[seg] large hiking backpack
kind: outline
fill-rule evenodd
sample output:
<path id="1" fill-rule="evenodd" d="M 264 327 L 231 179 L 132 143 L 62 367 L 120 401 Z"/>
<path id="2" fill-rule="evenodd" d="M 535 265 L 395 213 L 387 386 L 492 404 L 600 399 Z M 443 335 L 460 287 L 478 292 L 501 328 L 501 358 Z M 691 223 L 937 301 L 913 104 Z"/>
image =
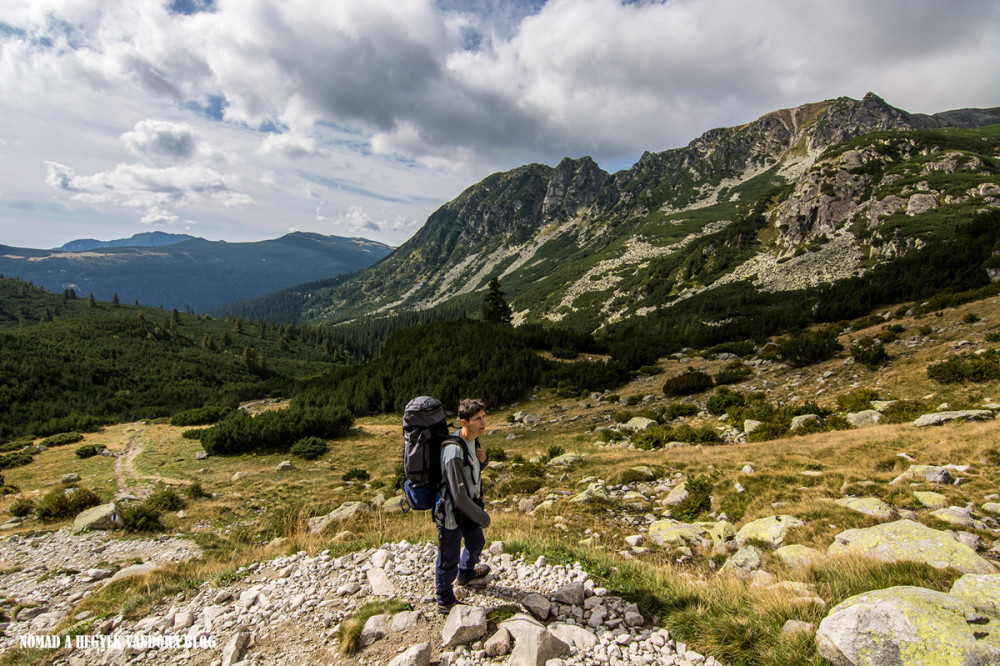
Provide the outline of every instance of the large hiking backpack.
<path id="1" fill-rule="evenodd" d="M 416 510 L 428 510 L 434 507 L 441 481 L 440 456 L 441 444 L 450 434 L 445 414 L 440 401 L 427 395 L 412 399 L 406 406 L 402 418 L 404 442 L 403 465 L 404 478 L 403 489 L 410 507 Z"/>

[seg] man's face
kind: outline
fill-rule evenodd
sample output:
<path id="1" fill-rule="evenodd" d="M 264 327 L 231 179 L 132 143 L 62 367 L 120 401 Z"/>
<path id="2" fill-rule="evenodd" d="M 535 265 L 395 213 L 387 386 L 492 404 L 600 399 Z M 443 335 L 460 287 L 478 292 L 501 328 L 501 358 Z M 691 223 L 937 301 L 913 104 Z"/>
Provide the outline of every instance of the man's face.
<path id="1" fill-rule="evenodd" d="M 468 434 L 474 438 L 479 436 L 485 432 L 486 426 L 486 417 L 485 410 L 482 410 L 467 420 L 462 420 Z"/>

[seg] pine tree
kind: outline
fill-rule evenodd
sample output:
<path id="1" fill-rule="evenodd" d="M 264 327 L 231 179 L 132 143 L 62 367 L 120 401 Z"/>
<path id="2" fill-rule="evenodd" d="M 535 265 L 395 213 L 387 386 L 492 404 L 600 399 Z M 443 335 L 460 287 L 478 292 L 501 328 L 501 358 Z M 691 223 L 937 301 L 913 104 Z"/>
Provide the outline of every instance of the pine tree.
<path id="1" fill-rule="evenodd" d="M 484 322 L 506 325 L 511 325 L 512 319 L 512 313 L 511 306 L 507 303 L 503 290 L 502 292 L 499 278 L 493 277 L 488 284 L 488 290 L 484 300 L 481 312 L 481 317 Z"/>

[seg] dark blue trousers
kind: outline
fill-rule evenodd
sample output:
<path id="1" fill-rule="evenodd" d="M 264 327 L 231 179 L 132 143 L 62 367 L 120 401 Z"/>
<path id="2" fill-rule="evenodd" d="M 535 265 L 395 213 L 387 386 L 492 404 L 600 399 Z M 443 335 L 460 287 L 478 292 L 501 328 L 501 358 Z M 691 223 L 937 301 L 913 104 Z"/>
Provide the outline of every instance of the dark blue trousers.
<path id="1" fill-rule="evenodd" d="M 482 529 L 478 527 L 464 532 L 460 529 L 447 529 L 438 524 L 439 542 L 435 581 L 438 605 L 452 605 L 456 600 L 452 585 L 458 575 L 471 577 L 485 544 L 485 539 Z M 461 547 L 464 539 L 465 549 Z"/>

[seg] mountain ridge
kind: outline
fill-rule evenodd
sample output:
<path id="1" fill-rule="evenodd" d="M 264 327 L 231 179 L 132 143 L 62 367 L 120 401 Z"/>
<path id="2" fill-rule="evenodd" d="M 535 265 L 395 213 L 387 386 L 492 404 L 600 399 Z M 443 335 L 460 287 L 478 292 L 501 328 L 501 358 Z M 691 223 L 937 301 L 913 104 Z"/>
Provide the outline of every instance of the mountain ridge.
<path id="1" fill-rule="evenodd" d="M 111 300 L 115 294 L 124 302 L 137 301 L 148 305 L 208 312 L 237 301 L 260 297 L 280 289 L 342 274 L 353 273 L 378 261 L 392 250 L 390 246 L 363 238 L 348 238 L 301 232 L 293 232 L 275 239 L 243 243 L 212 241 L 194 237 L 163 245 L 99 247 L 78 251 L 41 250 L 0 246 L 0 274 L 17 277 L 53 291 L 72 289 L 80 294 L 93 293 L 99 300 Z"/>
<path id="2" fill-rule="evenodd" d="M 298 320 L 334 323 L 369 316 L 424 310 L 448 303 L 466 303 L 470 315 L 479 307 L 475 297 L 492 277 L 501 277 L 519 322 L 559 322 L 581 330 L 597 330 L 620 319 L 652 314 L 709 287 L 753 278 L 756 261 L 772 273 L 797 273 L 785 286 L 805 286 L 844 279 L 920 246 L 922 231 L 910 238 L 874 239 L 870 229 L 852 229 L 862 211 L 876 222 L 899 211 L 885 203 L 882 174 L 904 168 L 903 161 L 927 163 L 937 144 L 950 141 L 946 126 L 976 127 L 1000 122 L 1000 108 L 953 110 L 930 115 L 906 113 L 869 92 L 861 101 L 843 97 L 771 112 L 743 125 L 709 130 L 683 147 L 644 154 L 631 167 L 610 175 L 589 157 L 565 158 L 555 167 L 533 164 L 490 175 L 435 211 L 417 233 L 378 264 L 331 286 L 282 292 L 281 299 L 298 301 Z M 983 135 L 981 145 L 962 147 L 962 158 L 978 162 L 976 188 L 996 180 L 995 137 Z M 720 239 L 726 228 L 753 210 L 763 217 L 755 227 L 731 239 Z M 823 156 L 836 146 L 878 134 L 874 144 L 862 145 L 835 164 Z M 897 150 L 898 156 L 879 153 L 885 143 L 899 144 L 895 134 L 915 137 L 930 144 Z M 792 256 L 817 243 L 814 249 L 824 260 L 819 280 L 807 279 L 814 263 Z M 987 208 L 995 207 L 989 186 L 977 199 Z M 834 266 L 837 252 L 851 259 L 851 266 Z M 916 205 L 917 216 L 934 210 Z M 661 294 L 661 301 L 650 300 L 649 293 Z"/>

